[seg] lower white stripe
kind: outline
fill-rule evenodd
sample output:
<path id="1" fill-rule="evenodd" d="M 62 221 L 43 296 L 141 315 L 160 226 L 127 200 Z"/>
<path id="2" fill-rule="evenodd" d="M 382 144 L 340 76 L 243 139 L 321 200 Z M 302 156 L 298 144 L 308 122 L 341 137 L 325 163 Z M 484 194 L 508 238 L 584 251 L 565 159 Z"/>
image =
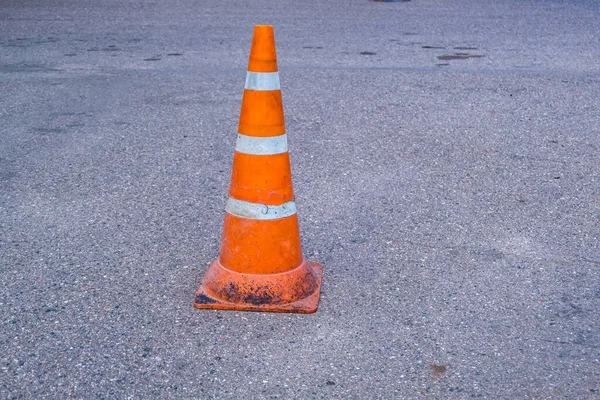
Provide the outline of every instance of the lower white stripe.
<path id="1" fill-rule="evenodd" d="M 280 84 L 278 72 L 272 72 L 268 73 L 260 72 L 252 72 L 248 71 L 245 84 L 245 88 L 247 89 L 263 91 L 274 90 L 280 90 Z"/>
<path id="2" fill-rule="evenodd" d="M 279 136 L 269 137 L 256 137 L 238 134 L 235 150 L 241 153 L 256 155 L 271 155 L 284 153 L 288 151 L 287 139 L 287 135 L 285 134 Z"/>
<path id="3" fill-rule="evenodd" d="M 233 198 L 228 198 L 226 205 L 225 211 L 231 215 L 247 219 L 262 220 L 273 220 L 288 217 L 296 214 L 296 206 L 294 201 L 288 202 L 281 205 L 269 205 L 253 203 L 235 199 Z"/>

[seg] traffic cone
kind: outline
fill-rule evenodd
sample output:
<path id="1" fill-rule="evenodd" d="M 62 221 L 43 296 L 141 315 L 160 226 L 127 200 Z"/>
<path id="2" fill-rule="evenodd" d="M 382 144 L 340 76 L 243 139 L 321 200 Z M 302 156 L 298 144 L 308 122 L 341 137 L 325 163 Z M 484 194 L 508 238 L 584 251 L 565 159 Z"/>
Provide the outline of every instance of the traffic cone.
<path id="1" fill-rule="evenodd" d="M 322 266 L 317 263 L 307 262 L 302 253 L 292 182 L 277 64 L 274 36 L 272 26 L 255 26 L 242 104 L 228 200 L 226 205 L 220 257 L 211 263 L 196 294 L 194 304 L 195 308 L 279 312 L 312 313 L 317 309 L 320 293 Z"/>

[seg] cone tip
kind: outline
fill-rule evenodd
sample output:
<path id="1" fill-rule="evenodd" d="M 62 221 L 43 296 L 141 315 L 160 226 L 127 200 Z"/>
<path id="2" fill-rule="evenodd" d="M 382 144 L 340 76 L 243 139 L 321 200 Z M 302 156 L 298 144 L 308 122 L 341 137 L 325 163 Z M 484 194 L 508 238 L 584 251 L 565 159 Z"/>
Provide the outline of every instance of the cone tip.
<path id="1" fill-rule="evenodd" d="M 276 53 L 273 26 L 269 25 L 255 25 L 254 32 L 250 54 L 249 66 L 248 70 L 256 72 L 277 72 Z"/>
<path id="2" fill-rule="evenodd" d="M 254 40 L 264 41 L 269 42 L 273 41 L 274 43 L 274 37 L 273 26 L 269 25 L 255 25 L 254 28 Z"/>

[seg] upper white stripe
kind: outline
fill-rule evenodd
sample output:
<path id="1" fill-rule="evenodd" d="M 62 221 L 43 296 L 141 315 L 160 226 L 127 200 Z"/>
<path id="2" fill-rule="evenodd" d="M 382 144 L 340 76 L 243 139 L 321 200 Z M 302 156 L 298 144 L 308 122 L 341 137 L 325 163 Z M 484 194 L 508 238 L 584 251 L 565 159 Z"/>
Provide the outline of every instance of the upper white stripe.
<path id="1" fill-rule="evenodd" d="M 288 202 L 281 205 L 271 205 L 252 203 L 232 198 L 228 198 L 225 209 L 225 211 L 231 215 L 247 219 L 262 220 L 270 220 L 288 217 L 296 214 L 296 206 L 294 201 Z"/>
<path id="2" fill-rule="evenodd" d="M 248 71 L 245 84 L 245 88 L 247 89 L 263 91 L 274 90 L 280 90 L 280 84 L 278 72 L 262 73 L 264 72 L 252 72 Z"/>
<path id="3" fill-rule="evenodd" d="M 242 134 L 238 134 L 235 150 L 242 153 L 256 155 L 272 155 L 288 152 L 287 135 L 285 134 L 279 136 L 269 137 L 259 137 L 247 136 Z"/>

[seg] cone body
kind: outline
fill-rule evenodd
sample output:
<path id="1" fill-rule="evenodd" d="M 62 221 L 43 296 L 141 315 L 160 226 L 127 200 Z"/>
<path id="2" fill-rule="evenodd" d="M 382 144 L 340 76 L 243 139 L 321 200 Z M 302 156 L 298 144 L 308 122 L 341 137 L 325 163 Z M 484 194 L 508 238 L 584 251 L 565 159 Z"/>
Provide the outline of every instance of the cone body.
<path id="1" fill-rule="evenodd" d="M 302 253 L 294 196 L 277 65 L 273 30 L 271 26 L 255 26 L 238 128 L 239 133 L 234 156 L 231 181 L 224 222 L 220 256 L 209 267 L 196 294 L 194 306 L 198 308 L 309 313 L 316 311 L 319 299 L 322 268 L 320 264 L 306 262 Z"/>

